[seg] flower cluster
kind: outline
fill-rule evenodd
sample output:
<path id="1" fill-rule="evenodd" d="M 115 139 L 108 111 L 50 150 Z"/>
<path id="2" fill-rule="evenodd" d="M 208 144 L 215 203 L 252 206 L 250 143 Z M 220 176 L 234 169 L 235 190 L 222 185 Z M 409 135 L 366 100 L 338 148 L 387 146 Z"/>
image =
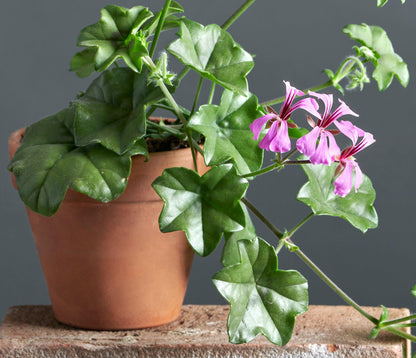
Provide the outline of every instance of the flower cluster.
<path id="1" fill-rule="evenodd" d="M 316 123 L 308 114 L 307 119 L 312 131 L 298 139 L 296 143 L 297 150 L 308 157 L 311 163 L 329 165 L 335 162 L 339 163 L 335 172 L 334 193 L 343 197 L 349 194 L 353 185 L 353 175 L 355 171 L 355 190 L 357 191 L 362 182 L 362 173 L 358 164 L 353 156 L 371 144 L 375 141 L 372 134 L 365 132 L 348 121 L 338 121 L 339 118 L 345 115 L 359 116 L 340 99 L 340 104 L 335 110 L 331 112 L 333 104 L 333 95 L 309 92 L 310 96 L 293 103 L 296 96 L 304 96 L 305 94 L 285 81 L 286 89 L 286 96 L 281 110 L 279 114 L 269 107 L 268 114 L 254 120 L 250 127 L 255 140 L 259 139 L 264 127 L 268 129 L 266 134 L 259 144 L 262 149 L 280 153 L 288 152 L 291 148 L 291 143 L 288 128 L 293 128 L 297 125 L 289 120 L 292 113 L 298 109 L 302 109 L 318 119 Z M 341 151 L 334 137 L 337 133 L 342 133 L 352 141 L 352 145 Z M 322 101 L 324 105 L 323 115 L 318 111 L 319 105 L 316 99 Z M 327 129 L 333 123 L 337 129 Z"/>

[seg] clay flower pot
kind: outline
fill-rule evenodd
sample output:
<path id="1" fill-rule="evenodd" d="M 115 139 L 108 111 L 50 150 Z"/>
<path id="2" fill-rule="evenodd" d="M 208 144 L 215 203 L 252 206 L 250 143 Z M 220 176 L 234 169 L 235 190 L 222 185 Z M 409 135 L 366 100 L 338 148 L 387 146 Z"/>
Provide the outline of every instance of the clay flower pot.
<path id="1" fill-rule="evenodd" d="M 55 316 L 60 322 L 81 328 L 111 330 L 149 327 L 167 323 L 177 318 L 183 302 L 193 257 L 193 252 L 182 231 L 162 235 L 158 226 L 158 219 L 163 203 L 150 185 L 167 167 L 179 166 L 192 168 L 192 156 L 189 148 L 173 151 L 152 153 L 147 163 L 142 155 L 133 158 L 133 164 L 126 191 L 117 199 L 109 203 L 101 203 L 75 191 L 69 190 L 58 212 L 53 217 L 45 217 L 27 209 L 28 216 L 46 281 Z M 12 134 L 9 141 L 10 156 L 15 154 L 25 131 L 21 130 Z M 199 156 L 199 168 L 204 168 L 203 159 Z"/>

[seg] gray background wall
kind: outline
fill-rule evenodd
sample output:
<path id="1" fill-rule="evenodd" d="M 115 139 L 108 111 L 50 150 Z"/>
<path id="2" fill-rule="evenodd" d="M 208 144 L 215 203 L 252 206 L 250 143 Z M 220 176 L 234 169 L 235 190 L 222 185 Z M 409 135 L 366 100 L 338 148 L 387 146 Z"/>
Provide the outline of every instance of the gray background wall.
<path id="1" fill-rule="evenodd" d="M 335 69 L 345 56 L 352 53 L 353 42 L 340 31 L 345 24 L 364 22 L 383 26 L 387 31 L 397 51 L 408 63 L 412 78 L 408 88 L 404 89 L 395 81 L 390 89 L 379 94 L 374 83 L 359 91 L 348 92 L 344 99 L 361 117 L 356 121 L 363 128 L 374 133 L 378 142 L 358 156 L 361 168 L 372 180 L 377 192 L 376 206 L 380 221 L 380 227 L 364 235 L 339 218 L 316 217 L 296 235 L 296 241 L 311 258 L 317 263 L 356 300 L 363 305 L 407 306 L 413 311 L 416 301 L 408 292 L 416 282 L 414 259 L 416 249 L 415 236 L 415 202 L 416 198 L 414 152 L 416 125 L 414 110 L 415 94 L 416 54 L 414 40 L 416 33 L 416 3 L 410 0 L 403 6 L 399 0 L 392 0 L 382 9 L 376 8 L 376 0 L 290 0 L 268 1 L 260 0 L 230 29 L 234 37 L 246 50 L 256 55 L 256 67 L 249 76 L 251 90 L 263 101 L 284 94 L 282 80 L 288 80 L 299 88 L 305 88 L 324 82 L 326 78 L 321 71 L 325 68 Z M 16 0 L 2 3 L 0 18 L 1 65 L 0 70 L 1 135 L 2 150 L 0 154 L 0 218 L 1 222 L 0 259 L 0 318 L 9 306 L 24 304 L 49 304 L 49 299 L 23 206 L 11 185 L 9 174 L 6 169 L 8 161 L 7 142 L 10 133 L 66 106 L 78 91 L 86 88 L 90 80 L 81 80 L 68 71 L 70 59 L 77 50 L 75 44 L 80 28 L 99 20 L 99 8 L 106 6 L 108 0 L 34 1 Z M 308 213 L 308 208 L 294 199 L 297 191 L 306 180 L 299 168 L 292 168 L 280 173 L 261 177 L 251 185 L 248 195 L 278 227 L 289 229 Z M 220 269 L 220 248 L 209 259 L 196 257 L 185 303 L 204 304 L 225 303 L 210 282 L 211 276 Z M 238 0 L 220 0 L 200 1 L 182 0 L 186 15 L 204 24 L 215 22 L 222 23 L 242 1 Z M 282 253 L 279 267 L 299 269 L 309 280 L 311 304 L 343 304 L 340 300 L 327 288 L 293 255 Z M 178 98 L 189 104 L 195 90 L 194 85 L 178 93 Z M 163 0 L 141 2 L 155 11 L 162 6 Z M 266 239 L 275 242 L 267 230 L 258 224 L 258 233 Z M 130 7 L 140 3 L 119 0 L 116 4 Z"/>

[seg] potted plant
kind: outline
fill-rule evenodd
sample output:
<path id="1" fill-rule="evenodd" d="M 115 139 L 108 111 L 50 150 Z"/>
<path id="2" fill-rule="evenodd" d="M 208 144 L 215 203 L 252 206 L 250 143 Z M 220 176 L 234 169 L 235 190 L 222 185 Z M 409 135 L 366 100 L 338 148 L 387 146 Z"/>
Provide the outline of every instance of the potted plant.
<path id="1" fill-rule="evenodd" d="M 378 219 L 373 205 L 375 193 L 370 181 L 362 172 L 353 156 L 374 142 L 374 137 L 351 122 L 358 115 L 342 101 L 336 104 L 332 95 L 321 92 L 330 86 L 343 92 L 342 80 L 349 80 L 348 88 L 362 87 L 368 80 L 366 66 L 372 62 L 375 68 L 372 75 L 380 90 L 386 89 L 395 77 L 406 87 L 409 77 L 406 64 L 394 51 L 385 31 L 378 26 L 348 25 L 343 31 L 358 42 L 354 55 L 348 56 L 336 71 L 325 70 L 329 79 L 323 84 L 302 92 L 285 80 L 286 96 L 259 104 L 255 95 L 250 93 L 246 77 L 254 65 L 253 57 L 232 38 L 227 29 L 255 0 L 248 0 L 222 25 L 203 25 L 181 16 L 182 8 L 177 2 L 167 0 L 161 11 L 154 13 L 141 5 L 128 9 L 110 4 L 101 11 L 101 21 L 82 29 L 77 44 L 86 48 L 73 57 L 70 68 L 84 78 L 96 71 L 99 75 L 88 88 L 74 99 L 69 107 L 32 125 L 12 138 L 15 146 L 9 168 L 13 173 L 20 196 L 27 207 L 32 227 L 40 229 L 34 235 L 45 272 L 55 315 L 63 322 L 83 327 L 108 329 L 143 327 L 167 322 L 178 316 L 192 257 L 188 244 L 198 255 L 206 256 L 212 253 L 224 236 L 223 269 L 212 277 L 214 284 L 231 305 L 228 328 L 231 343 L 248 342 L 261 333 L 274 343 L 284 346 L 290 338 L 296 316 L 308 310 L 308 289 L 306 280 L 298 271 L 278 269 L 277 256 L 283 246 L 296 254 L 348 303 L 375 324 L 373 336 L 382 328 L 414 340 L 399 329 L 401 324 L 414 316 L 388 322 L 386 309 L 380 318 L 372 317 L 340 290 L 300 249 L 292 239 L 296 231 L 314 215 L 340 216 L 363 232 L 377 226 Z M 251 180 L 259 175 L 280 170 L 291 165 L 301 165 L 309 180 L 300 190 L 297 199 L 311 208 L 311 213 L 290 231 L 280 231 L 244 196 Z M 196 71 L 200 77 L 192 108 L 186 109 L 175 101 L 175 91 L 188 71 Z M 150 208 L 162 209 L 162 202 L 157 200 L 156 192 L 164 204 L 157 224 L 163 233 L 184 232 L 187 240 L 182 237 L 162 238 L 158 228 L 154 234 L 142 233 L 146 221 L 154 227 L 158 216 L 150 215 L 140 222 L 138 213 L 150 213 Z M 267 225 L 279 240 L 276 248 L 257 236 L 249 215 L 249 210 Z M 148 275 L 166 264 L 158 276 L 170 276 L 164 286 L 180 287 L 175 304 L 170 307 L 171 293 L 159 291 L 162 285 Z M 178 36 L 161 55 L 154 56 L 159 37 L 165 30 L 178 28 Z M 176 250 L 186 258 L 173 259 L 182 278 L 181 284 L 172 284 L 171 273 L 176 272 L 167 260 Z M 176 75 L 169 72 L 167 52 L 184 64 L 184 70 Z M 203 81 L 209 81 L 212 87 L 208 101 L 201 106 L 199 96 Z M 125 225 L 109 236 L 106 232 L 120 222 L 130 223 L 138 231 L 127 235 Z M 173 161 L 164 160 L 161 153 L 149 153 L 149 148 L 187 148 L 168 152 Z M 152 116 L 158 108 L 172 112 L 173 120 L 152 120 Z M 263 151 L 277 153 L 273 164 L 263 168 Z M 147 248 L 163 255 L 142 264 Z M 291 120 L 293 111 L 307 113 L 303 122 Z M 132 208 L 132 200 L 149 200 L 150 205 Z M 339 134 L 349 142 L 341 149 L 334 137 Z M 121 244 L 125 238 L 136 247 L 121 251 Z M 112 206 L 121 207 L 124 201 L 129 208 L 115 215 Z M 139 273 L 133 274 L 128 268 L 136 259 Z M 123 304 L 113 305 L 113 296 L 123 296 Z M 126 292 L 114 288 L 126 278 Z M 149 304 L 159 298 L 156 311 L 151 311 Z M 219 102 L 214 104 L 214 91 L 221 91 Z M 159 161 L 166 167 L 150 173 Z M 135 176 L 148 179 L 134 185 Z M 141 287 L 137 280 L 140 275 L 147 280 Z M 147 301 L 139 306 L 138 299 L 147 295 Z M 75 221 L 81 221 L 81 230 L 75 231 Z M 81 208 L 75 213 L 69 212 L 77 203 Z M 113 266 L 114 273 L 103 272 L 107 266 Z M 141 320 L 146 313 L 157 320 Z M 99 293 L 98 302 L 91 297 L 92 292 Z M 60 221 L 68 222 L 66 228 L 59 227 Z M 184 161 L 175 157 L 184 152 Z M 92 222 L 89 215 L 97 217 L 97 223 Z M 87 231 L 90 238 L 80 236 Z M 126 197 L 132 191 L 133 199 Z"/>

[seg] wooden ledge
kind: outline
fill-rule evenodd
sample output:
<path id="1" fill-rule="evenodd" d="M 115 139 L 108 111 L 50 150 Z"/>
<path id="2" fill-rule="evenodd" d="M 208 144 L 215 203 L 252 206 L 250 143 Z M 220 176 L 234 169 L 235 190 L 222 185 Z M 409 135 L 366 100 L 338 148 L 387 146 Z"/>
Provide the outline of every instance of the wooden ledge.
<path id="1" fill-rule="evenodd" d="M 231 358 L 260 357 L 301 358 L 372 357 L 397 358 L 410 357 L 410 345 L 402 339 L 387 332 L 381 332 L 375 341 L 368 338 L 372 325 L 349 306 L 310 306 L 308 312 L 298 317 L 292 339 L 286 347 L 279 347 L 272 344 L 263 337 L 259 337 L 249 344 L 237 345 L 229 344 L 226 332 L 226 323 L 229 310 L 228 306 L 207 306 L 185 305 L 179 318 L 170 324 L 153 328 L 124 331 L 91 331 L 75 329 L 59 323 L 55 320 L 50 306 L 16 306 L 9 309 L 0 328 L 0 357 L 16 358 L 31 357 L 101 358 L 108 357 L 138 358 L 151 357 L 166 357 L 195 358 L 204 357 L 217 358 L 224 357 Z M 391 319 L 409 315 L 408 309 L 389 309 Z M 380 317 L 381 307 L 365 307 L 371 315 Z"/>

